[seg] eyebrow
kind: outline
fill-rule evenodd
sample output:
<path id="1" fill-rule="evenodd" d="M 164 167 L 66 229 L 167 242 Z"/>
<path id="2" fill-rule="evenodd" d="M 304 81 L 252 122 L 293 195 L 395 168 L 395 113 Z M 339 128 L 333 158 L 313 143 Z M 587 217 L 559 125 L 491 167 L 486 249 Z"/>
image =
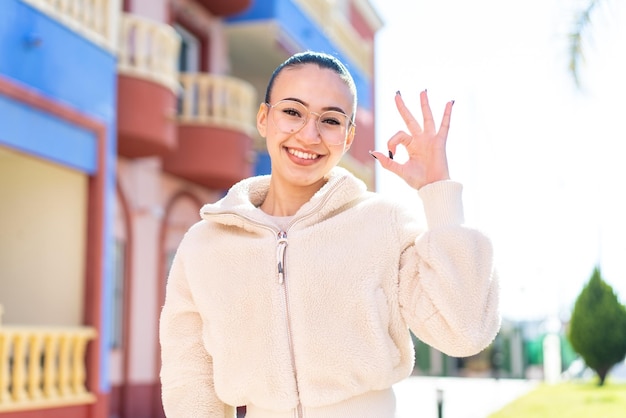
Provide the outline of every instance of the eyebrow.
<path id="1" fill-rule="evenodd" d="M 322 111 L 337 111 L 347 116 L 349 115 L 341 108 L 336 106 L 330 106 L 322 108 Z M 308 108 L 309 104 L 300 99 L 292 97 L 288 97 L 280 100 L 289 100 L 298 102 L 302 104 Z"/>

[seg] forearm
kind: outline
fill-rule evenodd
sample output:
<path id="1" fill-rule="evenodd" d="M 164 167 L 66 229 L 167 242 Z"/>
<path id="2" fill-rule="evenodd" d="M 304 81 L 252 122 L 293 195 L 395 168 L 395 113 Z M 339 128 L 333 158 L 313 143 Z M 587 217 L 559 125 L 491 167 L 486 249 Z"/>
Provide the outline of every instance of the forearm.
<path id="1" fill-rule="evenodd" d="M 192 299 L 180 260 L 175 259 L 168 280 L 166 299 L 160 318 L 161 367 L 162 401 L 167 418 L 207 417 L 224 418 L 234 418 L 234 409 L 224 404 L 217 396 L 214 387 L 212 358 L 205 348 L 202 341 L 202 320 Z"/>
<path id="2" fill-rule="evenodd" d="M 435 232 L 429 232 L 420 238 L 412 250 L 417 254 L 408 257 L 417 257 L 418 261 L 411 268 L 408 262 L 400 280 L 400 299 L 405 319 L 418 338 L 440 350 L 450 355 L 462 357 L 475 354 L 485 348 L 493 339 L 497 333 L 500 325 L 499 304 L 499 285 L 493 262 L 491 245 L 488 239 L 476 231 L 461 227 L 451 227 Z"/>
<path id="3" fill-rule="evenodd" d="M 441 181 L 423 187 L 419 192 L 422 199 L 429 229 L 418 237 L 414 244 L 403 253 L 400 281 L 401 300 L 406 318 L 416 335 L 426 342 L 451 355 L 464 356 L 480 351 L 492 341 L 499 328 L 499 286 L 495 270 L 492 244 L 488 237 L 476 230 L 463 226 L 462 184 L 451 181 Z"/>

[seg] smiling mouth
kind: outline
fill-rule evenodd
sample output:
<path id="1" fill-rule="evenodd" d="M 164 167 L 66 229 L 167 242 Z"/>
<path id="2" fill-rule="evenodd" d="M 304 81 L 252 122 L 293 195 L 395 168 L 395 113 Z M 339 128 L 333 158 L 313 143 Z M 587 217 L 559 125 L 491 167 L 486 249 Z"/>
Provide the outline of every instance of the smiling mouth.
<path id="1" fill-rule="evenodd" d="M 320 154 L 309 153 L 298 150 L 287 148 L 287 152 L 296 157 L 307 160 L 314 160 L 320 158 Z"/>

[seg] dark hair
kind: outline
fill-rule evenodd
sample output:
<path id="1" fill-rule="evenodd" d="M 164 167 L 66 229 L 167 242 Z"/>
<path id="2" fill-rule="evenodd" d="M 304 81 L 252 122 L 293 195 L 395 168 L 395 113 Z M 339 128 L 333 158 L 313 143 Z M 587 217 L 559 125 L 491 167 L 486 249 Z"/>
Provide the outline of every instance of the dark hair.
<path id="1" fill-rule="evenodd" d="M 357 98 L 357 93 L 355 84 L 352 76 L 346 66 L 337 58 L 331 55 L 325 53 L 312 51 L 305 51 L 293 55 L 283 62 L 275 69 L 270 78 L 266 89 L 265 98 L 265 103 L 270 103 L 270 97 L 276 79 L 281 72 L 287 68 L 291 68 L 307 64 L 314 64 L 321 68 L 329 69 L 337 73 L 346 84 L 353 95 L 354 99 L 352 114 L 353 123 L 356 114 Z"/>

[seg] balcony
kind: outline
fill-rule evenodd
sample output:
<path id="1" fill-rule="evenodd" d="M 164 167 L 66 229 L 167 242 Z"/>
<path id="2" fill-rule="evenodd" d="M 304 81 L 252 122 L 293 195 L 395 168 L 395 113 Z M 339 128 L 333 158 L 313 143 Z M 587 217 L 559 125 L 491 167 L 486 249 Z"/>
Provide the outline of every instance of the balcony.
<path id="1" fill-rule="evenodd" d="M 258 77 L 261 72 L 267 79 L 274 68 L 292 53 L 309 48 L 340 53 L 342 59 L 350 61 L 353 76 L 357 76 L 356 70 L 366 78 L 371 78 L 373 73 L 373 46 L 372 41 L 361 36 L 344 10 L 332 0 L 269 0 L 262 2 L 256 2 L 244 13 L 228 18 L 227 32 L 234 74 L 246 79 L 250 76 Z"/>
<path id="2" fill-rule="evenodd" d="M 373 45 L 361 37 L 353 27 L 347 16 L 338 9 L 334 1 L 324 0 L 293 0 L 318 24 L 320 28 L 324 28 L 326 35 L 335 43 L 340 46 L 341 50 L 365 73 L 372 77 L 373 71 Z"/>
<path id="3" fill-rule="evenodd" d="M 179 89 L 177 63 L 180 46 L 180 38 L 171 26 L 129 14 L 123 14 L 121 19 L 118 61 L 118 154 L 130 158 L 165 155 L 175 149 L 177 145 L 176 118 L 176 102 Z"/>
<path id="4" fill-rule="evenodd" d="M 96 337 L 95 329 L 88 327 L 46 328 L 5 326 L 0 324 L 0 413 L 70 406 L 89 404 L 96 402 L 96 396 L 89 392 L 86 387 L 85 353 L 88 342 Z"/>
<path id="5" fill-rule="evenodd" d="M 178 149 L 163 159 L 163 169 L 171 174 L 213 189 L 227 189 L 238 181 L 253 174 L 254 151 L 252 137 L 256 131 L 256 93 L 253 87 L 245 81 L 231 77 L 209 74 L 184 73 L 180 75 L 182 90 L 181 104 L 178 119 Z"/>
<path id="6" fill-rule="evenodd" d="M 120 0 L 77 0 L 69 1 L 47 0 L 22 0 L 26 3 L 41 11 L 51 17 L 100 46 L 111 51 L 115 51 L 117 47 L 117 29 L 119 13 L 121 6 Z"/>
<path id="7" fill-rule="evenodd" d="M 251 4 L 253 0 L 230 0 L 226 1 L 222 0 L 197 0 L 202 6 L 209 10 L 212 14 L 216 16 L 223 17 L 239 13 L 247 9 Z"/>
<path id="8" fill-rule="evenodd" d="M 373 34 L 380 24 L 374 11 L 369 9 L 367 5 L 359 6 L 368 9 L 368 13 L 363 12 L 361 18 L 354 18 L 353 13 L 346 3 L 332 0 L 269 0 L 253 2 L 252 6 L 244 12 L 227 18 L 225 29 L 227 36 L 230 61 L 230 72 L 233 76 L 248 80 L 268 80 L 275 68 L 291 54 L 304 49 L 312 49 L 332 53 L 347 64 L 355 81 L 359 98 L 359 106 L 369 109 L 373 108 Z M 360 0 L 356 3 L 368 3 Z"/>

